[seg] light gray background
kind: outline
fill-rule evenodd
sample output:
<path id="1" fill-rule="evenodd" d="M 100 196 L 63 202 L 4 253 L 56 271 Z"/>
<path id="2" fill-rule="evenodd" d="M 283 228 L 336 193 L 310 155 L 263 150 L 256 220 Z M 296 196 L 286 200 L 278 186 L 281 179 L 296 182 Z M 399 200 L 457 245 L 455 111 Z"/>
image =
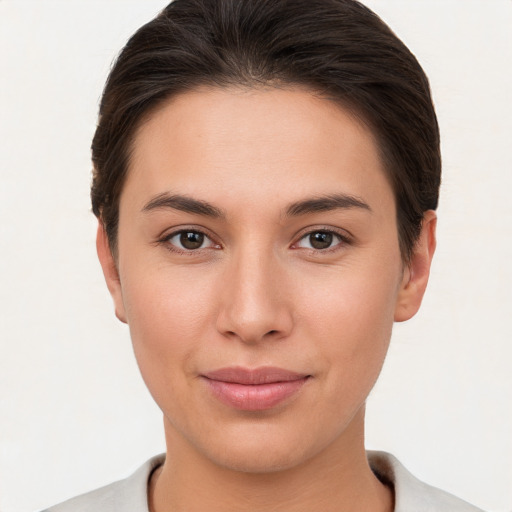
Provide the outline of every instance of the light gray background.
<path id="1" fill-rule="evenodd" d="M 126 475 L 148 457 L 164 449 L 160 414 L 144 387 L 132 355 L 127 328 L 116 321 L 94 250 L 95 220 L 89 209 L 88 190 L 90 178 L 89 146 L 95 125 L 98 98 L 112 59 L 131 33 L 166 4 L 165 0 L 113 1 L 74 0 L 52 1 L 0 0 L 0 511 L 29 512 Z M 512 0 L 366 0 L 412 49 L 430 76 L 443 136 L 444 176 L 439 226 L 439 243 L 429 290 L 421 313 L 407 325 L 397 325 L 384 373 L 369 400 L 367 447 L 392 451 L 419 477 L 491 511 L 512 511 L 512 200 Z"/>

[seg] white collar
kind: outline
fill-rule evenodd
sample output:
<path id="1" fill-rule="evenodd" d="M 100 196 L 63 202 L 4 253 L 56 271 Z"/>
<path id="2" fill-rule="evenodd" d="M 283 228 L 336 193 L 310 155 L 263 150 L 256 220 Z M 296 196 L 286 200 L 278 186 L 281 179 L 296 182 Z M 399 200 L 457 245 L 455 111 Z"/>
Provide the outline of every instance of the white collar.
<path id="1" fill-rule="evenodd" d="M 395 507 L 394 512 L 484 512 L 479 509 L 445 492 L 424 483 L 413 476 L 395 457 L 388 453 L 376 451 L 368 451 L 367 455 L 371 469 L 380 480 L 393 488 L 395 496 Z M 127 478 L 91 492 L 77 497 L 49 509 L 43 512 L 149 512 L 148 505 L 148 482 L 152 472 L 165 461 L 165 455 L 161 454 L 150 459 Z"/>

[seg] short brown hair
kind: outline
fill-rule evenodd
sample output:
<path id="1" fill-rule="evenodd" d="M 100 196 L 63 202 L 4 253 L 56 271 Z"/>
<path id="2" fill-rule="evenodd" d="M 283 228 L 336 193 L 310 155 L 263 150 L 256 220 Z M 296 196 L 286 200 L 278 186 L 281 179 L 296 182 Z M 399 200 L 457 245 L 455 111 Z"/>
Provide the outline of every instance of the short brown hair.
<path id="1" fill-rule="evenodd" d="M 302 85 L 336 101 L 357 114 L 372 130 L 377 139 L 384 164 L 396 199 L 399 240 L 403 259 L 408 260 L 420 231 L 424 211 L 437 208 L 441 170 L 438 126 L 427 78 L 415 57 L 379 17 L 356 0 L 174 0 L 154 19 L 139 29 L 122 50 L 110 73 L 101 100 L 98 126 L 92 143 L 93 179 L 91 194 L 93 211 L 104 224 L 112 251 L 116 251 L 120 196 L 128 168 L 134 135 L 142 119 L 170 97 L 203 85 L 225 87 L 231 85 Z"/>

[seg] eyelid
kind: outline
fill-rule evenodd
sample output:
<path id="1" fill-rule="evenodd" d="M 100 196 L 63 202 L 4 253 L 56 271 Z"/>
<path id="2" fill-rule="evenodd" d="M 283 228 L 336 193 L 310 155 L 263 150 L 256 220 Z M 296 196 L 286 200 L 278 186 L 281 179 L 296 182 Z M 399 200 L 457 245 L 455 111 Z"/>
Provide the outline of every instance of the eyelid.
<path id="1" fill-rule="evenodd" d="M 157 238 L 157 243 L 165 246 L 169 251 L 180 254 L 192 255 L 200 253 L 205 250 L 212 249 L 218 249 L 222 248 L 222 245 L 216 241 L 216 237 L 208 230 L 202 227 L 187 225 L 183 226 L 177 226 L 163 232 L 164 233 Z M 177 235 L 188 232 L 199 233 L 209 240 L 212 245 L 195 249 L 189 249 L 181 248 L 171 243 L 170 240 Z"/>
<path id="2" fill-rule="evenodd" d="M 344 229 L 337 228 L 330 226 L 321 225 L 317 226 L 309 226 L 300 231 L 295 238 L 295 242 L 291 246 L 292 249 L 303 249 L 318 253 L 324 253 L 338 249 L 342 246 L 351 245 L 353 244 L 353 235 Z M 341 241 L 341 242 L 325 249 L 303 248 L 297 246 L 298 243 L 306 237 L 317 232 L 330 233 L 338 237 Z"/>

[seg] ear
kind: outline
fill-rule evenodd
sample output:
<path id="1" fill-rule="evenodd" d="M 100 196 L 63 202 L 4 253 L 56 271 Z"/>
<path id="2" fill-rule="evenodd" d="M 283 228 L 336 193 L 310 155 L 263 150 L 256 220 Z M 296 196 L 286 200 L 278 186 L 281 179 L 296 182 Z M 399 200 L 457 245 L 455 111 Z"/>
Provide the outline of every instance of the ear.
<path id="1" fill-rule="evenodd" d="M 432 259 L 436 248 L 436 230 L 437 218 L 436 213 L 432 210 L 428 210 L 424 214 L 420 236 L 415 246 L 409 263 L 405 269 L 396 302 L 394 320 L 397 322 L 405 321 L 413 317 L 419 309 L 425 292 L 428 281 Z"/>
<path id="2" fill-rule="evenodd" d="M 112 254 L 108 239 L 103 223 L 99 219 L 98 224 L 96 243 L 97 253 L 101 265 L 107 286 L 114 302 L 115 314 L 120 321 L 127 323 L 122 293 L 122 288 L 116 263 Z"/>

